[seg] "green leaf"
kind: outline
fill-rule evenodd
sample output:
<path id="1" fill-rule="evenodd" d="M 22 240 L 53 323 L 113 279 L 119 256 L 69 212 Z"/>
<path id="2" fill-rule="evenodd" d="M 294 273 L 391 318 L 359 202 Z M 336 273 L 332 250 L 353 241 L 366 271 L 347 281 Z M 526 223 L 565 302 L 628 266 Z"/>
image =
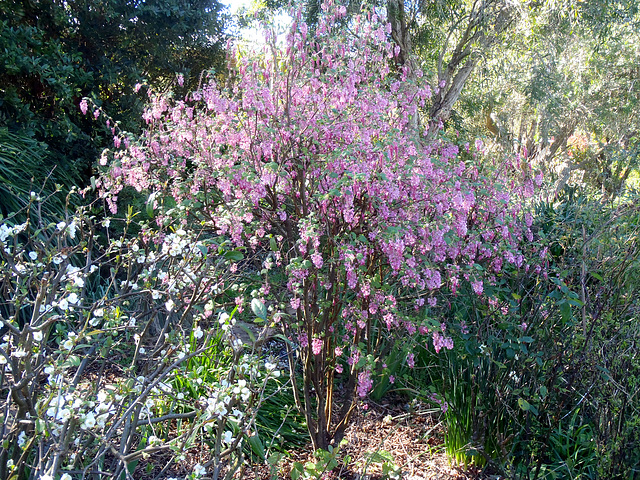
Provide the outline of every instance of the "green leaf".
<path id="1" fill-rule="evenodd" d="M 251 447 L 252 452 L 257 455 L 264 460 L 265 458 L 265 453 L 264 446 L 260 439 L 258 435 L 253 435 L 248 437 L 248 441 Z"/>
<path id="2" fill-rule="evenodd" d="M 146 203 L 146 211 L 147 215 L 150 219 L 154 217 L 154 205 L 156 196 L 156 192 L 154 192 L 150 194 Z"/>
<path id="3" fill-rule="evenodd" d="M 36 419 L 35 423 L 36 431 L 38 434 L 44 432 L 46 429 L 46 425 L 43 419 Z"/>
<path id="4" fill-rule="evenodd" d="M 529 411 L 531 408 L 531 404 L 526 400 L 522 398 L 519 398 L 518 400 L 518 404 L 520 408 L 524 411 Z"/>
<path id="5" fill-rule="evenodd" d="M 224 253 L 224 257 L 225 259 L 235 261 L 239 261 L 245 258 L 241 251 L 235 250 Z"/>
<path id="6" fill-rule="evenodd" d="M 254 298 L 251 302 L 251 308 L 254 314 L 259 318 L 265 321 L 266 321 L 267 317 L 267 309 L 263 302 L 261 300 Z"/>
<path id="7" fill-rule="evenodd" d="M 283 453 L 277 452 L 270 455 L 267 460 L 268 463 L 273 466 L 277 466 L 284 457 L 285 456 Z"/>
<path id="8" fill-rule="evenodd" d="M 304 467 L 302 463 L 298 462 L 294 462 L 293 467 L 290 474 L 292 480 L 297 480 L 300 478 L 304 471 Z"/>
<path id="9" fill-rule="evenodd" d="M 583 302 L 576 298 L 569 298 L 567 301 L 569 304 L 577 307 L 581 307 L 585 304 Z"/>

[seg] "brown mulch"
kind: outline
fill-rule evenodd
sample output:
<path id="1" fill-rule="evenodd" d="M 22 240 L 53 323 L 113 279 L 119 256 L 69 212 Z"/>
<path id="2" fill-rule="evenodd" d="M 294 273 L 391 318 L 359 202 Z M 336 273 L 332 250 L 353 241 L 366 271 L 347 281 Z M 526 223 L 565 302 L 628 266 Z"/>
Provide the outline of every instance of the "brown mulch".
<path id="1" fill-rule="evenodd" d="M 366 462 L 370 455 L 375 452 L 387 452 L 392 455 L 395 465 L 401 467 L 401 480 L 469 480 L 490 479 L 499 480 L 499 476 L 486 476 L 476 469 L 472 468 L 466 469 L 452 466 L 443 449 L 443 427 L 438 421 L 439 414 L 430 410 L 417 408 L 411 412 L 402 398 L 397 397 L 380 404 L 369 403 L 366 408 L 360 408 L 354 416 L 345 436 L 348 443 L 340 450 L 339 458 L 351 457 L 348 465 L 341 465 L 331 472 L 324 475 L 322 480 L 382 480 L 381 462 Z M 236 477 L 245 480 L 289 479 L 294 461 L 303 463 L 314 460 L 311 448 L 307 447 L 304 451 L 292 452 L 281 463 L 275 478 L 267 465 L 249 465 Z"/>
<path id="2" fill-rule="evenodd" d="M 444 451 L 443 444 L 443 427 L 439 420 L 440 413 L 421 405 L 408 406 L 402 397 L 392 397 L 379 404 L 371 402 L 354 413 L 351 423 L 345 434 L 346 445 L 341 448 L 338 457 L 344 463 L 331 472 L 324 473 L 322 480 L 383 480 L 381 462 L 366 461 L 372 453 L 389 452 L 395 464 L 401 468 L 401 480 L 501 480 L 505 477 L 486 475 L 477 469 L 452 466 Z M 203 452 L 197 447 L 186 452 L 184 463 L 178 464 L 171 462 L 171 455 L 157 455 L 139 463 L 133 477 L 137 480 L 174 477 L 182 478 L 191 471 Z M 264 464 L 246 465 L 234 478 L 244 480 L 289 480 L 294 462 L 306 463 L 315 460 L 310 445 L 303 449 L 289 452 L 276 469 Z M 343 461 L 349 456 L 348 463 Z M 170 468 L 163 469 L 163 464 Z"/>

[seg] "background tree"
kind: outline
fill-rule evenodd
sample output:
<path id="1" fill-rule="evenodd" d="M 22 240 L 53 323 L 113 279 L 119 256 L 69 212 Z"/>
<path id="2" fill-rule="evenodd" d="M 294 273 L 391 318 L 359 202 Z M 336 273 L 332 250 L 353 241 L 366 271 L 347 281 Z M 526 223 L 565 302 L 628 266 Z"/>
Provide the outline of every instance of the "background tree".
<path id="1" fill-rule="evenodd" d="M 637 164 L 638 148 L 637 137 L 638 127 L 637 122 L 640 94 L 637 68 L 639 39 L 637 33 L 638 16 L 635 7 L 621 5 L 616 9 L 603 5 L 599 12 L 579 1 L 566 11 L 551 4 L 542 4 L 520 16 L 509 39 L 493 57 L 488 57 L 470 80 L 457 108 L 456 127 L 473 134 L 493 137 L 503 150 L 519 153 L 554 176 L 556 180 L 556 194 L 566 183 L 573 172 L 582 172 L 581 178 L 611 196 L 619 192 Z"/>
<path id="2" fill-rule="evenodd" d="M 48 173 L 55 167 L 52 180 L 68 185 L 86 183 L 91 174 L 91 165 L 103 147 L 110 146 L 114 134 L 107 128 L 99 131 L 94 123 L 82 116 L 78 106 L 82 97 L 89 97 L 124 128 L 130 131 L 138 131 L 144 96 L 135 92 L 136 84 L 148 83 L 160 89 L 176 80 L 176 74 L 184 75 L 186 87 L 196 87 L 201 71 L 212 68 L 220 72 L 223 58 L 223 6 L 215 0 L 127 1 L 37 1 L 1 0 L 0 9 L 0 61 L 4 68 L 0 72 L 0 126 L 5 126 L 12 133 L 43 142 L 44 171 Z M 35 187 L 41 186 L 45 179 L 38 175 L 34 180 Z"/>

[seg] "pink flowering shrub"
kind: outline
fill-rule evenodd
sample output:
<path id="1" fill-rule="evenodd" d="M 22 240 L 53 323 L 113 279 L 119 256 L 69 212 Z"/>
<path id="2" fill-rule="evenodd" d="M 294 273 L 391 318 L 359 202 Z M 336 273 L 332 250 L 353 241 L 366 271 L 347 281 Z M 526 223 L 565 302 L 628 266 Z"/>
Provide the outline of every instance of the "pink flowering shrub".
<path id="1" fill-rule="evenodd" d="M 149 127 L 143 137 L 114 152 L 109 171 L 100 181 L 106 199 L 115 209 L 117 192 L 125 185 L 152 192 L 151 202 L 159 212 L 158 221 L 178 212 L 186 222 L 199 223 L 208 235 L 227 238 L 230 246 L 250 252 L 259 260 L 263 299 L 290 340 L 289 359 L 298 407 L 304 412 L 315 448 L 341 438 L 358 397 L 366 396 L 372 384 L 369 374 L 376 350 L 387 336 L 425 328 L 433 332 L 434 348 L 453 347 L 438 319 L 426 319 L 422 305 L 435 305 L 437 293 L 445 285 L 453 294 L 462 282 L 469 282 L 479 296 L 506 264 L 529 268 L 519 245 L 532 234 L 520 219 L 522 213 L 512 189 L 502 183 L 499 169 L 484 172 L 469 153 L 464 161 L 457 146 L 441 141 L 428 143 L 414 119 L 428 103 L 432 92 L 419 73 L 396 64 L 398 49 L 390 39 L 390 27 L 373 13 L 352 18 L 347 29 L 339 24 L 346 11 L 326 5 L 313 39 L 298 14 L 282 48 L 270 34 L 263 51 L 236 55 L 236 82 L 226 88 L 211 82 L 181 101 L 165 95 L 153 95 L 145 117 Z M 332 407 L 336 374 L 344 383 L 343 407 L 336 413 Z M 163 198 L 173 197 L 182 210 L 161 209 Z M 303 371 L 302 385 L 293 373 L 296 352 Z M 232 271 L 250 268 L 230 258 L 227 265 Z"/>

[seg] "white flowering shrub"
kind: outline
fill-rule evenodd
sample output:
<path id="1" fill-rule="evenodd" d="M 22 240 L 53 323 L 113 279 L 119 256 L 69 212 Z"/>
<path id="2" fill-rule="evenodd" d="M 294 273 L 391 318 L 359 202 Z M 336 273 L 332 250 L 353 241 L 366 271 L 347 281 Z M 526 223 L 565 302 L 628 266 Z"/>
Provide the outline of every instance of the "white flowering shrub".
<path id="1" fill-rule="evenodd" d="M 65 479 L 96 478 L 107 473 L 109 478 L 135 478 L 136 468 L 156 468 L 163 478 L 228 478 L 241 466 L 243 442 L 250 437 L 267 382 L 280 374 L 273 359 L 266 359 L 238 337 L 235 323 L 245 301 L 235 292 L 231 295 L 219 286 L 234 283 L 229 263 L 242 256 L 220 238 L 165 219 L 152 224 L 137 224 L 133 235 L 134 218 L 96 220 L 87 208 L 47 226 L 37 214 L 42 201 L 34 194 L 25 209 L 27 222 L 16 226 L 10 219 L 0 221 L 0 398 L 0 478 Z M 267 312 L 260 300 L 253 299 L 253 305 Z M 194 461 L 192 446 L 199 447 Z M 253 335 L 265 336 L 264 328 Z M 182 462 L 189 455 L 192 462 Z"/>

